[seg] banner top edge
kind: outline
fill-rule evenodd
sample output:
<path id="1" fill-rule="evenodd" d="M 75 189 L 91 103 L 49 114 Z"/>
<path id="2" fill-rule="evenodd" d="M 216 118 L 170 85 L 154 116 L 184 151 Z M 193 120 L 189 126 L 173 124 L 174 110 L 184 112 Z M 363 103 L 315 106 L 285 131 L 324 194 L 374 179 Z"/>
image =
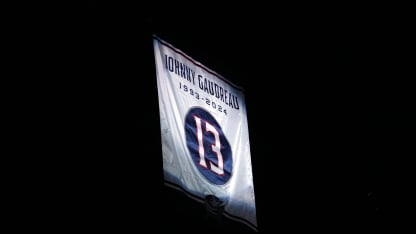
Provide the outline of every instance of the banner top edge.
<path id="1" fill-rule="evenodd" d="M 211 69 L 205 65 L 196 60 L 192 57 L 190 56 L 186 53 L 174 46 L 170 43 L 162 39 L 158 36 L 156 34 L 152 34 L 154 40 L 156 40 L 169 47 L 177 52 L 181 53 L 181 54 L 194 63 L 204 69 L 208 72 L 216 76 L 225 82 L 226 82 L 235 88 L 243 92 L 244 93 L 245 91 L 243 87 L 234 83 L 223 76 L 217 72 Z"/>

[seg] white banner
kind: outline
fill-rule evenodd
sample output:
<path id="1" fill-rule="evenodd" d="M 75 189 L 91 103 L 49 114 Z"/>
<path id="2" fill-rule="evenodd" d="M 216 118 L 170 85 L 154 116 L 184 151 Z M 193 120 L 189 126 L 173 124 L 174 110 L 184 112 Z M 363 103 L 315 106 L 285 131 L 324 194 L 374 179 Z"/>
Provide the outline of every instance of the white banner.
<path id="1" fill-rule="evenodd" d="M 158 37 L 154 36 L 154 47 L 160 114 L 164 177 L 166 185 L 181 189 L 197 200 L 201 201 L 212 194 L 224 202 L 224 215 L 231 219 L 244 223 L 257 231 L 256 211 L 251 159 L 246 109 L 243 90 Z"/>

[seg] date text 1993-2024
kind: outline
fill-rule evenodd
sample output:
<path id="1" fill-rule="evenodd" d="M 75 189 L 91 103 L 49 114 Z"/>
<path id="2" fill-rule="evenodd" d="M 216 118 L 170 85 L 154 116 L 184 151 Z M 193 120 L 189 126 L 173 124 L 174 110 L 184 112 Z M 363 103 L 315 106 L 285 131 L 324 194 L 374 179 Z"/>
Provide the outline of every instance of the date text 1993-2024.
<path id="1" fill-rule="evenodd" d="M 197 99 L 202 101 L 207 105 L 215 109 L 219 112 L 224 113 L 226 116 L 227 114 L 227 109 L 226 109 L 221 105 L 218 104 L 210 98 L 201 96 L 200 93 L 199 93 L 193 89 L 188 87 L 187 85 L 183 84 L 180 81 L 179 86 L 179 88 L 183 91 L 187 93 Z"/>

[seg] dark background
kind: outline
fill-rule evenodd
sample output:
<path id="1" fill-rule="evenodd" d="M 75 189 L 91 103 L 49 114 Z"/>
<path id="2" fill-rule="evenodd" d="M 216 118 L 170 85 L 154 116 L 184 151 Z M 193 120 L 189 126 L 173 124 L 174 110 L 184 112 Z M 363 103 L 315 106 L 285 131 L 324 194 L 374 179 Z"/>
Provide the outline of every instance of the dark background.
<path id="1" fill-rule="evenodd" d="M 34 196 L 28 216 L 41 219 L 36 224 L 59 230 L 133 230 L 217 232 L 221 231 L 250 232 L 242 225 L 226 220 L 219 223 L 205 212 L 203 205 L 196 203 L 177 192 L 163 186 L 163 177 L 158 103 L 152 41 L 152 34 L 159 36 L 198 61 L 245 89 L 259 232 L 305 229 L 309 231 L 359 229 L 364 222 L 371 228 L 380 227 L 409 207 L 411 168 L 410 160 L 414 134 L 413 87 L 409 81 L 414 75 L 410 68 L 414 49 L 405 18 L 382 14 L 367 18 L 342 6 L 324 6 L 286 5 L 206 6 L 193 10 L 178 4 L 118 4 L 89 1 L 86 5 L 76 6 L 74 11 L 56 11 L 44 19 L 28 22 L 27 38 L 32 38 L 27 49 L 31 58 L 40 63 L 29 69 L 42 78 L 26 83 L 29 89 L 36 86 L 36 98 L 24 100 L 34 110 L 26 112 L 32 117 L 28 126 L 35 127 L 26 137 L 38 140 L 29 148 L 46 156 L 31 160 L 41 165 L 41 177 L 27 179 L 36 185 L 30 191 Z M 368 187 L 367 213 L 361 195 L 363 186 Z"/>

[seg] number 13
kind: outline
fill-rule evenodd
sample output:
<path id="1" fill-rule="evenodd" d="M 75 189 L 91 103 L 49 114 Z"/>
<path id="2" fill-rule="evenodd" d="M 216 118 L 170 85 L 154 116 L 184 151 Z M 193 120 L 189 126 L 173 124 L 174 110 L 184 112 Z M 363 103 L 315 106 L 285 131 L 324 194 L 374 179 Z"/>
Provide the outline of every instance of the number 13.
<path id="1" fill-rule="evenodd" d="M 219 133 L 215 127 L 209 123 L 210 122 L 205 121 L 205 132 L 209 132 L 213 134 L 215 140 L 215 144 L 212 144 L 211 147 L 212 150 L 216 155 L 218 163 L 218 166 L 214 164 L 214 163 L 210 161 L 210 170 L 219 175 L 224 175 L 224 166 L 223 157 L 221 153 L 221 145 Z M 205 151 L 204 147 L 203 140 L 204 133 L 202 129 L 202 122 L 200 117 L 194 116 L 195 121 L 196 125 L 196 131 L 198 143 L 198 150 L 200 158 L 199 165 L 203 167 L 208 168 L 207 165 L 205 158 Z"/>

